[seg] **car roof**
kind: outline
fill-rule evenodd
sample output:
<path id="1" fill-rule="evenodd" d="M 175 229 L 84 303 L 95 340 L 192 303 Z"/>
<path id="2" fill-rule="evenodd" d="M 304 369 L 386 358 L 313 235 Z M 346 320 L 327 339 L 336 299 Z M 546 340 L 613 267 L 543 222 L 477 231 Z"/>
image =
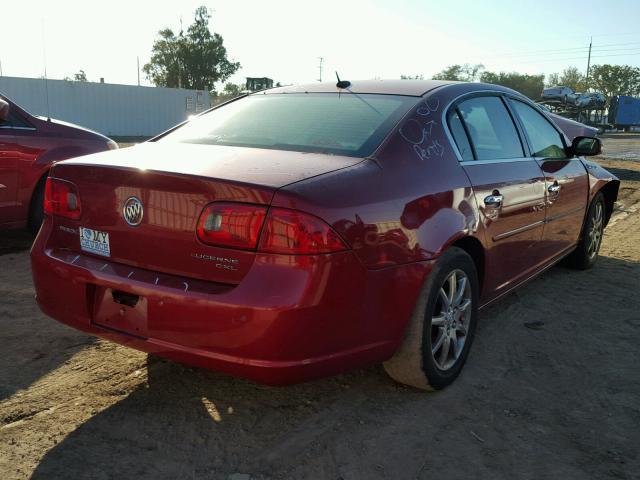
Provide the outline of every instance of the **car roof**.
<path id="1" fill-rule="evenodd" d="M 367 93 L 414 96 L 418 97 L 424 95 L 425 93 L 438 87 L 459 82 L 432 80 L 353 80 L 347 90 L 353 93 L 363 94 Z M 303 93 L 335 93 L 346 90 L 337 87 L 335 81 L 329 82 L 319 82 L 306 84 L 278 87 L 255 93 L 262 94 Z"/>

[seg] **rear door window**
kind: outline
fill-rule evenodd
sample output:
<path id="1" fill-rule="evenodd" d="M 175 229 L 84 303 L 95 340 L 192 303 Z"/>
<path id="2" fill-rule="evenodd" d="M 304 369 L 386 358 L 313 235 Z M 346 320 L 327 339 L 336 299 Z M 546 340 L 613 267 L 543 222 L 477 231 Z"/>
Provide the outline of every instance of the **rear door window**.
<path id="1" fill-rule="evenodd" d="M 523 158 L 524 153 L 518 133 L 512 119 L 500 97 L 493 96 L 475 97 L 460 103 L 457 108 L 466 126 L 475 150 L 477 160 L 489 160 Z"/>

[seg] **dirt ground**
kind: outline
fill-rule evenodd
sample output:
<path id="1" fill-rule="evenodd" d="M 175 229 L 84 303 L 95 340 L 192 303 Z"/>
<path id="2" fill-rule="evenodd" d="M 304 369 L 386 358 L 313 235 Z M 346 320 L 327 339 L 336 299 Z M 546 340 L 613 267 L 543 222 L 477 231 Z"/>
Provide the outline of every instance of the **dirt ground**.
<path id="1" fill-rule="evenodd" d="M 606 234 L 598 265 L 588 272 L 576 272 L 559 265 L 482 313 L 477 336 L 464 372 L 451 387 L 430 395 L 394 384 L 378 366 L 293 387 L 273 388 L 164 361 L 77 332 L 43 316 L 34 304 L 28 254 L 29 237 L 23 233 L 1 234 L 0 252 L 0 480 L 19 479 L 309 479 L 640 479 L 640 242 L 640 162 L 629 159 L 640 151 L 640 136 L 606 138 L 607 157 L 599 160 L 623 180 L 619 205 Z M 544 322 L 540 329 L 527 328 L 535 321 Z"/>

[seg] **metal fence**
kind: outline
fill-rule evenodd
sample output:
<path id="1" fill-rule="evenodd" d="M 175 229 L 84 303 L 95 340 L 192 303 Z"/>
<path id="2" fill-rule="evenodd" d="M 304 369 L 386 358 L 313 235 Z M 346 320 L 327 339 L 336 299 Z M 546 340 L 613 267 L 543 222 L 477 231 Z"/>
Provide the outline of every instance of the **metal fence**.
<path id="1" fill-rule="evenodd" d="M 0 92 L 34 115 L 42 115 L 74 123 L 110 136 L 120 136 L 143 137 L 155 135 L 185 120 L 189 116 L 200 112 L 210 107 L 209 93 L 205 91 L 181 89 L 136 86 L 100 83 L 12 77 L 0 77 Z"/>

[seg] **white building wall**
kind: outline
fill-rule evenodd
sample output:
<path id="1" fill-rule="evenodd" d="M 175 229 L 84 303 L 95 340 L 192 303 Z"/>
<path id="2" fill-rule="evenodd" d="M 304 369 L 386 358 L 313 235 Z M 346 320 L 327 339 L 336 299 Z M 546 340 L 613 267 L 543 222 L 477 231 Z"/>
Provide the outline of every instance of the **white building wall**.
<path id="1" fill-rule="evenodd" d="M 60 80 L 50 80 L 14 77 L 0 77 L 0 92 L 26 110 L 35 115 L 42 115 L 74 123 L 109 136 L 153 136 L 183 121 L 189 116 L 211 107 L 207 91 L 153 87 L 140 87 L 136 86 Z M 47 89 L 49 106 L 47 107 Z"/>

